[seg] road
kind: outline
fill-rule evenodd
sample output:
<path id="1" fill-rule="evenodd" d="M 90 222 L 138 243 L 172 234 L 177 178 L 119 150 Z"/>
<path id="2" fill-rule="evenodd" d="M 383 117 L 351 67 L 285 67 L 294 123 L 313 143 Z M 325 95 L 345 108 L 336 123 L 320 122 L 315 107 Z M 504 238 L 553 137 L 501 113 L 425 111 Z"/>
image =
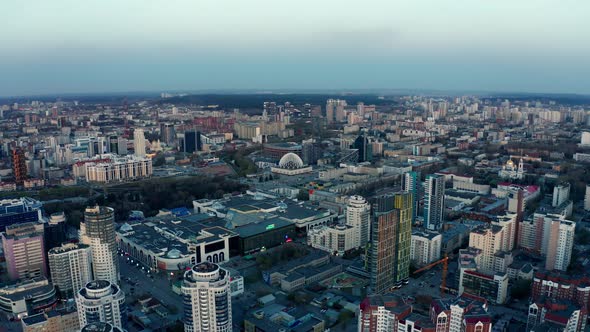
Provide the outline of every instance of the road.
<path id="1" fill-rule="evenodd" d="M 168 277 L 162 274 L 156 274 L 153 279 L 148 277 L 148 275 L 134 265 L 132 266 L 127 260 L 125 256 L 118 256 L 120 261 L 121 285 L 127 296 L 132 295 L 131 288 L 135 289 L 135 295 L 148 294 L 157 299 L 170 309 L 172 306 L 176 308 L 177 314 L 168 316 L 173 320 L 182 319 L 182 300 L 181 296 L 174 293 L 171 287 L 171 282 Z M 124 280 L 128 277 L 137 282 L 137 285 L 132 285 Z"/>

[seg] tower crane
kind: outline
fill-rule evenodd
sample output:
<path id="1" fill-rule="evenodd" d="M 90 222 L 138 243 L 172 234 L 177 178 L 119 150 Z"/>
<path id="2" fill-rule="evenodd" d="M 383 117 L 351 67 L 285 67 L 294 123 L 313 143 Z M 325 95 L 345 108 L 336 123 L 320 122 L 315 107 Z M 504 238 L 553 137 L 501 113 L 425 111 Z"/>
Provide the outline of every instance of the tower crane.
<path id="1" fill-rule="evenodd" d="M 426 271 L 442 263 L 443 265 L 442 277 L 440 289 L 441 295 L 443 295 L 446 288 L 446 280 L 448 268 L 448 256 L 445 254 L 444 258 L 429 264 L 413 272 L 413 274 L 416 274 L 421 272 Z"/>

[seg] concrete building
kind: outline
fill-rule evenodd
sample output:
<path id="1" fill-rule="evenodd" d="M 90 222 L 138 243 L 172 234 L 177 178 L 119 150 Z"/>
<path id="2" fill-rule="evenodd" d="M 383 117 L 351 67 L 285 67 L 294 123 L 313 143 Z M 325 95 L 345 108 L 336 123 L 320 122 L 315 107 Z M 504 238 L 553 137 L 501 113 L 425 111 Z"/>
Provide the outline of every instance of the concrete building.
<path id="1" fill-rule="evenodd" d="M 409 277 L 411 237 L 412 201 L 412 194 L 405 192 L 392 193 L 376 197 L 373 207 L 371 233 L 371 245 L 368 251 L 368 267 L 371 277 L 371 287 L 373 292 L 377 294 L 383 294 L 394 288 L 399 288 L 403 284 L 407 284 Z"/>
<path id="2" fill-rule="evenodd" d="M 119 328 L 108 323 L 102 322 L 98 322 L 96 323 L 91 323 L 81 327 L 80 332 L 125 332 L 125 330 Z"/>
<path id="3" fill-rule="evenodd" d="M 146 152 L 145 135 L 143 129 L 135 128 L 134 131 L 134 155 L 141 158 L 146 156 Z"/>
<path id="4" fill-rule="evenodd" d="M 562 183 L 555 185 L 553 192 L 552 203 L 552 207 L 557 207 L 569 200 L 570 191 L 570 187 L 571 187 L 569 183 L 565 182 L 566 183 Z"/>
<path id="5" fill-rule="evenodd" d="M 412 193 L 412 204 L 413 212 L 412 221 L 414 224 L 418 212 L 419 194 L 420 181 L 418 172 L 411 171 L 403 174 L 402 183 L 402 190 L 408 192 Z"/>
<path id="6" fill-rule="evenodd" d="M 106 280 L 116 285 L 119 280 L 119 261 L 117 255 L 117 247 L 115 230 L 114 211 L 111 207 L 97 206 L 91 207 L 87 207 L 84 214 L 84 221 L 80 225 L 80 242 L 89 246 L 92 254 L 93 272 L 93 276 L 95 280 Z"/>
<path id="7" fill-rule="evenodd" d="M 23 332 L 76 332 L 80 331 L 80 326 L 77 310 L 52 310 L 52 311 L 40 313 L 26 317 L 21 320 L 21 324 Z"/>
<path id="8" fill-rule="evenodd" d="M 424 226 L 430 230 L 441 230 L 444 220 L 444 199 L 445 185 L 444 176 L 440 175 L 428 175 L 426 178 L 424 200 Z"/>
<path id="9" fill-rule="evenodd" d="M 44 245 L 44 232 L 43 224 L 35 222 L 24 223 L 7 226 L 5 233 L 1 233 L 2 244 L 7 268 L 8 275 L 11 280 L 26 279 L 42 277 L 47 277 L 46 262 L 46 255 Z"/>
<path id="10" fill-rule="evenodd" d="M 72 169 L 73 175 L 77 178 L 83 178 L 88 182 L 108 183 L 113 182 L 118 182 L 150 177 L 153 173 L 153 167 L 151 158 L 141 157 L 133 155 L 121 156 L 110 154 L 96 156 L 92 158 L 79 161 L 74 164 Z"/>
<path id="11" fill-rule="evenodd" d="M 125 329 L 127 322 L 127 316 L 125 300 L 125 295 L 121 289 L 117 285 L 106 280 L 95 280 L 88 283 L 76 293 L 76 302 L 80 325 L 82 327 L 88 324 L 103 322 L 108 323 L 118 328 Z"/>
<path id="12" fill-rule="evenodd" d="M 50 249 L 48 253 L 49 268 L 52 282 L 57 289 L 62 298 L 72 298 L 74 294 L 92 280 L 92 256 L 90 246 L 83 244 L 66 243 L 61 246 Z"/>
<path id="13" fill-rule="evenodd" d="M 424 266 L 440 259 L 441 257 L 442 236 L 440 233 L 433 231 L 412 230 L 411 241 L 410 260 L 417 266 Z"/>
<path id="14" fill-rule="evenodd" d="M 22 318 L 47 309 L 54 305 L 57 301 L 55 288 L 45 277 L 29 279 L 5 286 L 0 289 L 0 309 L 12 317 Z"/>
<path id="15" fill-rule="evenodd" d="M 548 226 L 550 234 L 547 244 L 546 259 L 545 269 L 550 270 L 555 270 L 566 271 L 570 264 L 572 252 L 574 244 L 574 240 L 576 224 L 575 222 L 566 220 L 559 220 L 553 219 Z"/>
<path id="16" fill-rule="evenodd" d="M 434 300 L 430 309 L 430 316 L 431 320 L 435 325 L 436 332 L 492 332 L 492 318 L 488 311 L 488 305 L 486 300 L 481 298 L 470 296 L 462 296 L 454 299 L 442 299 Z"/>
<path id="17" fill-rule="evenodd" d="M 371 295 L 364 299 L 360 304 L 358 318 L 358 332 L 383 332 L 398 331 L 400 321 L 406 318 L 412 313 L 412 309 L 411 305 L 407 303 L 400 297 L 393 295 Z"/>
<path id="18" fill-rule="evenodd" d="M 333 226 L 316 226 L 309 231 L 307 235 L 308 244 L 313 247 L 319 249 L 341 256 L 348 251 L 359 247 L 359 243 L 355 241 L 359 238 L 355 236 L 354 228 L 349 225 L 338 224 Z"/>
<path id="19" fill-rule="evenodd" d="M 584 210 L 589 211 L 590 211 L 590 184 L 587 184 L 586 186 L 584 202 Z"/>
<path id="20" fill-rule="evenodd" d="M 365 247 L 369 241 L 371 236 L 370 205 L 362 196 L 351 196 L 346 207 L 346 224 L 352 227 L 354 234 L 354 238 L 353 243 L 358 243 L 358 247 Z"/>
<path id="21" fill-rule="evenodd" d="M 190 270 L 185 273 L 182 285 L 182 290 L 184 306 L 184 329 L 188 332 L 199 332 L 203 331 L 220 332 L 228 332 L 232 331 L 232 313 L 230 289 L 230 277 L 227 271 L 216 264 L 210 263 L 202 263 L 195 266 Z"/>

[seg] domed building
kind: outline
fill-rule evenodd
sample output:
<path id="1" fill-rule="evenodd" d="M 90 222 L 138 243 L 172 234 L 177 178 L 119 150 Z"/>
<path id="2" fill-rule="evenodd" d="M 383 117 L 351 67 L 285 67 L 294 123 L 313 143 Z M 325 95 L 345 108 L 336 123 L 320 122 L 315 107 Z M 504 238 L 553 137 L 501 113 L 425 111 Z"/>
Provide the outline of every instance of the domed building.
<path id="1" fill-rule="evenodd" d="M 518 167 L 510 158 L 507 162 L 498 173 L 498 174 L 501 178 L 514 179 L 523 179 L 525 175 L 523 160 L 521 158 L 518 164 Z"/>
<path id="2" fill-rule="evenodd" d="M 288 153 L 282 156 L 277 167 L 272 167 L 271 170 L 274 173 L 286 175 L 290 176 L 308 173 L 312 171 L 312 166 L 306 166 L 298 155 L 294 153 Z"/>

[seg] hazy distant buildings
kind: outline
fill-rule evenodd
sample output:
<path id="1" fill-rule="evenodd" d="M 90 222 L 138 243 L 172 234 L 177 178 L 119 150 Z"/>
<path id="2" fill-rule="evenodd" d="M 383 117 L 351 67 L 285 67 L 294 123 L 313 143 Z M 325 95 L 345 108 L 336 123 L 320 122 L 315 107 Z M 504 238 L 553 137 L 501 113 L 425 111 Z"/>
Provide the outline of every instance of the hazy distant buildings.
<path id="1" fill-rule="evenodd" d="M 26 159 L 24 151 L 20 148 L 16 148 L 12 150 L 12 166 L 13 174 L 15 181 L 17 185 L 22 185 L 28 176 L 27 172 Z"/>
<path id="2" fill-rule="evenodd" d="M 73 165 L 72 172 L 76 178 L 83 178 L 88 182 L 108 183 L 113 182 L 119 182 L 150 177 L 153 173 L 153 168 L 152 159 L 145 157 L 139 157 L 134 155 L 120 156 L 111 154 L 101 155 L 96 157 L 79 161 Z"/>
<path id="3" fill-rule="evenodd" d="M 138 129 L 137 127 L 134 131 L 134 151 L 135 156 L 140 157 L 145 157 L 146 153 L 145 135 L 143 129 Z"/>

